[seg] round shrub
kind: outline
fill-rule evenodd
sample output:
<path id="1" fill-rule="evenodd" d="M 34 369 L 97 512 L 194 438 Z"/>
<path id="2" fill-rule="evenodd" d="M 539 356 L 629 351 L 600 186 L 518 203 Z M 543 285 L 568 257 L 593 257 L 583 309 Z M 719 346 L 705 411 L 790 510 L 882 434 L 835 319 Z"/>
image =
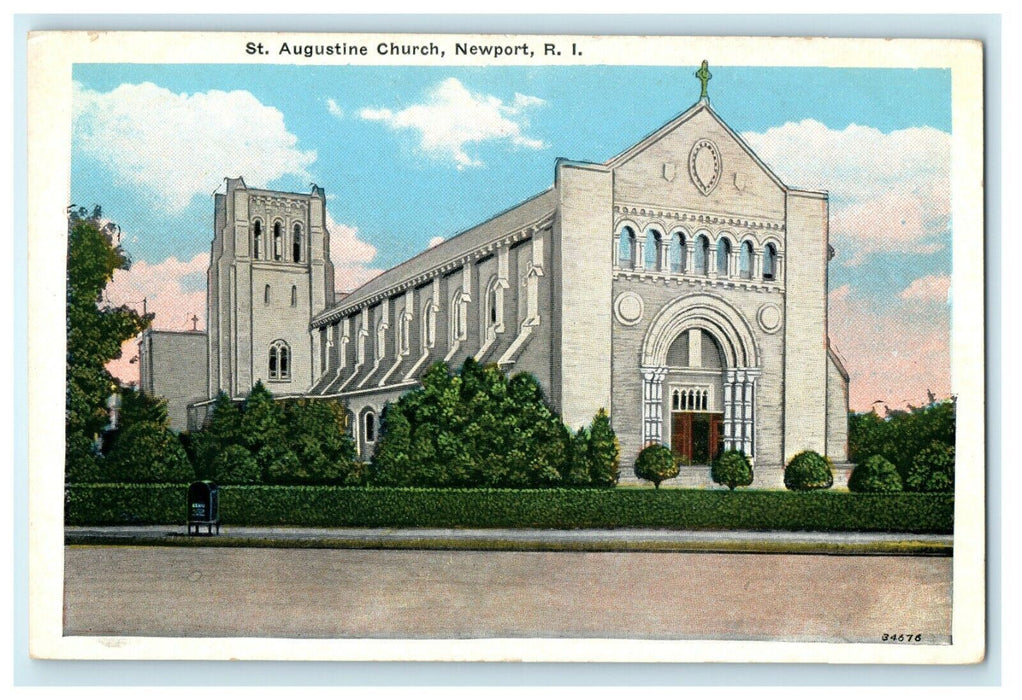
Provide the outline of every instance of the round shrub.
<path id="1" fill-rule="evenodd" d="M 634 465 L 634 470 L 637 477 L 645 480 L 652 481 L 657 489 L 662 481 L 676 477 L 679 473 L 679 467 L 670 449 L 663 445 L 655 444 L 646 446 L 639 454 Z"/>
<path id="2" fill-rule="evenodd" d="M 829 489 L 833 484 L 833 470 L 829 459 L 812 450 L 807 450 L 796 455 L 790 460 L 785 469 L 784 476 L 785 487 L 790 490 L 810 490 Z"/>
<path id="3" fill-rule="evenodd" d="M 217 454 L 213 460 L 214 480 L 221 484 L 255 484 L 261 482 L 262 471 L 255 457 L 245 448 L 239 445 L 230 445 Z"/>
<path id="4" fill-rule="evenodd" d="M 848 481 L 848 487 L 850 491 L 864 493 L 884 493 L 899 492 L 903 490 L 901 478 L 894 464 L 880 455 L 874 455 L 855 467 Z"/>
<path id="5" fill-rule="evenodd" d="M 747 456 L 740 450 L 725 450 L 715 459 L 711 467 L 711 478 L 715 483 L 726 486 L 732 490 L 739 486 L 749 486 L 753 481 L 753 471 L 751 463 Z"/>
<path id="6" fill-rule="evenodd" d="M 107 473 L 111 481 L 130 483 L 188 483 L 194 479 L 195 474 L 177 437 L 165 427 L 151 422 L 140 422 L 131 426 L 119 436 L 113 449 L 106 459 Z"/>
<path id="7" fill-rule="evenodd" d="M 934 441 L 915 456 L 905 478 L 905 490 L 919 492 L 954 492 L 954 476 L 955 448 L 950 445 Z"/>

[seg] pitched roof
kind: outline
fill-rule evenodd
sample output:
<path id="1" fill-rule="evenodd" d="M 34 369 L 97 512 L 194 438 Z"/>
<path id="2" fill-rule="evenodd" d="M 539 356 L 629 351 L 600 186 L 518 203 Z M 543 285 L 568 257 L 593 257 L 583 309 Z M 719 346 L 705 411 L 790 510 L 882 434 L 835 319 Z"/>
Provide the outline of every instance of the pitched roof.
<path id="1" fill-rule="evenodd" d="M 442 242 L 391 268 L 354 290 L 336 303 L 317 315 L 313 320 L 314 325 L 327 316 L 335 316 L 360 305 L 367 300 L 403 283 L 409 279 L 436 269 L 465 256 L 508 233 L 524 228 L 543 219 L 555 211 L 557 199 L 556 191 L 551 188 L 499 214 Z"/>

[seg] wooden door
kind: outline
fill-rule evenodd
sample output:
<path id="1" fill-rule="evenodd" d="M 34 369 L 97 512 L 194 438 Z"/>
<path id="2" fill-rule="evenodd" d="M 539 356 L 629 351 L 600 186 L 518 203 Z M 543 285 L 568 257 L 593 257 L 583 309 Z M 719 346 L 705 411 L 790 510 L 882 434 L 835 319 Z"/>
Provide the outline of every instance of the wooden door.
<path id="1" fill-rule="evenodd" d="M 710 423 L 709 450 L 711 462 L 723 450 L 723 414 L 711 414 Z"/>
<path id="2" fill-rule="evenodd" d="M 678 459 L 684 462 L 691 462 L 692 456 L 692 413 L 687 413 L 676 412 L 672 414 L 672 432 L 671 443 L 672 451 Z"/>

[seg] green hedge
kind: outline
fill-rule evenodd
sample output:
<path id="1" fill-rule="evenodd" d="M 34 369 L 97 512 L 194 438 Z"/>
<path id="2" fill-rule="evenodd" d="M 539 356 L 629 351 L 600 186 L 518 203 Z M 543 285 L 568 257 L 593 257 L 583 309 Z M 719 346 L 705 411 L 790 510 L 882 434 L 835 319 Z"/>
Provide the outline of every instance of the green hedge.
<path id="1" fill-rule="evenodd" d="M 536 490 L 480 489 L 432 489 L 307 486 L 221 486 L 220 494 L 221 520 L 227 525 L 337 527 L 437 527 L 594 528 L 644 527 L 650 528 L 851 531 L 891 531 L 925 533 L 952 533 L 954 499 L 952 494 L 857 494 L 840 492 L 714 491 L 676 489 L 550 489 Z M 152 524 L 184 524 L 186 516 L 186 485 L 67 485 L 65 518 L 67 525 Z"/>

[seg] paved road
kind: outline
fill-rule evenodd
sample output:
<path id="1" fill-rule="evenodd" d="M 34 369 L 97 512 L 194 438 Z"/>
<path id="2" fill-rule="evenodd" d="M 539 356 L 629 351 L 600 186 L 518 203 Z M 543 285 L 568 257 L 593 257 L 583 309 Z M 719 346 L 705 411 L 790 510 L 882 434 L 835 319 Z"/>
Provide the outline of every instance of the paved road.
<path id="1" fill-rule="evenodd" d="M 75 635 L 347 637 L 524 637 L 541 636 L 877 641 L 885 631 L 919 632 L 927 642 L 945 642 L 950 634 L 951 558 L 681 553 L 416 551 L 94 546 L 65 547 L 65 633 Z"/>
<path id="2" fill-rule="evenodd" d="M 276 542 L 286 546 L 300 546 L 335 543 L 338 547 L 390 546 L 402 543 L 437 544 L 505 543 L 556 546 L 579 545 L 580 549 L 640 548 L 644 545 L 672 545 L 681 552 L 688 547 L 697 551 L 719 546 L 756 551 L 757 546 L 770 553 L 786 546 L 838 551 L 843 547 L 858 547 L 861 554 L 888 553 L 896 550 L 895 545 L 902 545 L 904 551 L 951 554 L 953 535 L 868 532 L 729 531 L 704 531 L 652 529 L 588 529 L 566 530 L 529 529 L 371 528 L 247 527 L 224 526 L 219 537 L 190 538 L 189 545 L 199 544 L 216 546 L 218 542 L 252 544 L 258 542 Z M 66 527 L 68 544 L 114 544 L 121 542 L 175 544 L 186 534 L 186 526 L 114 526 L 110 527 Z"/>

